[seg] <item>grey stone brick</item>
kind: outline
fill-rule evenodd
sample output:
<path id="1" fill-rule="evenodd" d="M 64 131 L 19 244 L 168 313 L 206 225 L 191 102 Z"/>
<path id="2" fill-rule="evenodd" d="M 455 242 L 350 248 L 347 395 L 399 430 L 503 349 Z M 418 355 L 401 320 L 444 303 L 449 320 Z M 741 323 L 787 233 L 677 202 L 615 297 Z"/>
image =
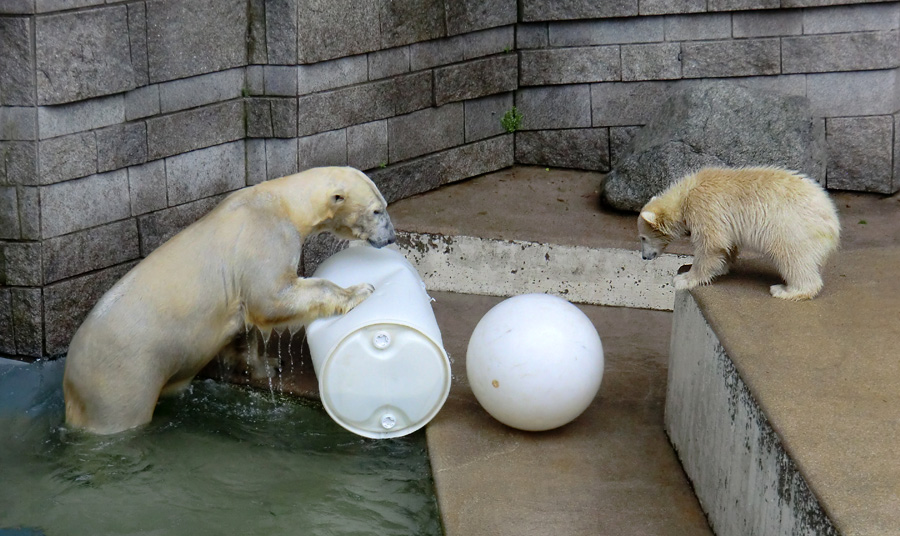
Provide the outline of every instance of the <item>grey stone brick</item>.
<path id="1" fill-rule="evenodd" d="M 516 98 L 516 107 L 523 115 L 522 129 L 527 130 L 559 129 L 570 128 L 586 128 L 591 126 L 591 90 L 589 84 L 554 86 L 519 89 Z"/>
<path id="2" fill-rule="evenodd" d="M 298 136 L 304 136 L 386 118 L 395 115 L 395 103 L 389 97 L 393 95 L 394 83 L 391 79 L 325 92 L 303 96 L 298 99 Z"/>
<path id="3" fill-rule="evenodd" d="M 43 353 L 42 291 L 36 288 L 14 288 L 10 289 L 12 308 L 12 315 L 17 354 L 32 357 L 41 357 Z"/>
<path id="4" fill-rule="evenodd" d="M 347 166 L 347 129 L 340 129 L 298 139 L 298 150 L 299 170 L 322 166 Z"/>
<path id="5" fill-rule="evenodd" d="M 638 126 L 632 126 L 628 127 L 609 127 L 610 163 L 610 167 L 613 168 L 617 167 L 622 157 L 628 154 L 633 139 L 636 134 L 642 127 Z"/>
<path id="6" fill-rule="evenodd" d="M 303 65 L 298 67 L 298 94 L 303 95 L 333 89 L 364 82 L 368 79 L 368 64 L 366 55 L 357 55 L 311 65 Z"/>
<path id="7" fill-rule="evenodd" d="M 389 77 L 409 72 L 410 68 L 410 55 L 408 46 L 394 48 L 373 52 L 368 54 L 368 80 L 374 80 Z"/>
<path id="8" fill-rule="evenodd" d="M 65 353 L 72 337 L 88 313 L 107 290 L 133 267 L 135 263 L 128 263 L 46 286 L 43 295 L 45 316 L 46 344 L 47 355 L 57 355 Z"/>
<path id="9" fill-rule="evenodd" d="M 655 80 L 679 79 L 681 75 L 681 64 L 680 59 L 681 43 L 658 43 L 642 45 L 623 45 L 621 49 L 622 73 L 622 81 Z"/>
<path id="10" fill-rule="evenodd" d="M 35 0 L 0 0 L 0 14 L 30 14 L 35 12 Z"/>
<path id="11" fill-rule="evenodd" d="M 166 166 L 168 201 L 170 205 L 178 205 L 238 189 L 245 185 L 245 159 L 243 141 L 215 146 L 166 158 Z"/>
<path id="12" fill-rule="evenodd" d="M 199 200 L 163 210 L 152 212 L 142 216 L 138 219 L 140 238 L 141 256 L 145 257 L 173 236 L 203 216 L 215 207 L 226 195 L 220 195 Z"/>
<path id="13" fill-rule="evenodd" d="M 284 98 L 249 98 L 245 100 L 247 123 L 247 136 L 252 138 L 259 137 L 294 138 L 297 134 L 297 100 Z"/>
<path id="14" fill-rule="evenodd" d="M 520 52 L 521 63 L 520 81 L 523 86 L 538 86 L 554 84 L 566 84 L 620 80 L 622 75 L 619 46 L 598 46 L 596 47 L 570 47 L 557 49 L 529 50 Z"/>
<path id="15" fill-rule="evenodd" d="M 40 286 L 42 282 L 41 271 L 42 259 L 40 242 L 8 242 L 0 244 L 0 285 L 19 286 Z"/>
<path id="16" fill-rule="evenodd" d="M 97 172 L 97 145 L 95 133 L 94 131 L 63 136 L 41 141 L 39 147 L 39 158 L 40 184 L 51 184 L 74 178 L 83 177 Z"/>
<path id="17" fill-rule="evenodd" d="M 41 238 L 41 219 L 40 210 L 41 210 L 39 189 L 35 187 L 19 187 L 17 191 L 18 197 L 19 221 L 21 238 L 27 240 L 36 240 Z"/>
<path id="18" fill-rule="evenodd" d="M 234 99 L 241 97 L 244 84 L 244 74 L 242 69 L 233 69 L 159 84 L 159 98 L 160 112 L 165 113 L 173 112 Z"/>
<path id="19" fill-rule="evenodd" d="M 501 119 L 505 113 L 513 107 L 513 93 L 505 93 L 464 102 L 465 116 L 465 141 L 468 143 L 506 133 L 505 129 L 501 123 Z"/>
<path id="20" fill-rule="evenodd" d="M 127 173 L 124 169 L 109 173 L 93 175 L 88 177 L 41 187 L 40 192 L 40 206 L 42 225 L 42 238 L 50 238 L 130 217 L 130 204 Z"/>
<path id="21" fill-rule="evenodd" d="M 897 29 L 900 18 L 900 5 L 895 2 L 890 3 L 806 9 L 802 11 L 803 34 L 812 34 L 837 33 L 880 30 L 884 31 Z"/>
<path id="22" fill-rule="evenodd" d="M 267 139 L 265 145 L 266 173 L 266 180 L 273 179 L 293 174 L 299 171 L 298 162 L 298 140 L 294 139 Z"/>
<path id="23" fill-rule="evenodd" d="M 442 185 L 512 166 L 514 160 L 513 147 L 513 135 L 504 135 L 473 143 L 460 146 L 382 169 L 373 170 L 368 174 L 376 184 L 388 203 L 436 188 Z"/>
<path id="24" fill-rule="evenodd" d="M 168 207 L 167 196 L 165 160 L 156 160 L 143 165 L 127 168 L 131 208 L 131 215 L 136 216 Z"/>
<path id="25" fill-rule="evenodd" d="M 247 45 L 248 55 L 247 59 L 249 64 L 266 64 L 268 61 L 267 40 L 266 31 L 267 24 L 266 15 L 266 0 L 248 0 L 248 26 Z M 296 47 L 296 39 L 293 39 L 294 47 Z M 276 24 L 281 21 L 275 21 Z"/>
<path id="26" fill-rule="evenodd" d="M 11 290 L 0 285 L 0 353 L 8 355 L 12 355 L 16 354 L 14 327 L 12 312 Z M 0 4 L 0 11 L 4 8 L 3 4 Z"/>
<path id="27" fill-rule="evenodd" d="M 733 34 L 734 38 L 765 37 L 799 35 L 804 33 L 803 12 L 794 10 L 779 10 L 775 11 L 754 11 L 735 13 L 731 15 L 733 27 Z"/>
<path id="28" fill-rule="evenodd" d="M 136 2 L 127 5 L 128 26 L 131 63 L 134 74 L 134 81 L 137 86 L 146 86 L 149 82 L 149 69 L 147 45 L 147 33 L 146 6 L 144 2 Z"/>
<path id="29" fill-rule="evenodd" d="M 262 65 L 250 65 L 244 69 L 245 75 L 244 89 L 247 96 L 263 96 L 265 93 L 264 66 Z"/>
<path id="30" fill-rule="evenodd" d="M 61 104 L 133 89 L 136 85 L 129 44 L 127 8 L 123 5 L 119 5 L 83 11 L 71 12 L 37 18 L 35 24 L 37 84 L 38 103 L 42 105 Z"/>
<path id="31" fill-rule="evenodd" d="M 4 171 L 3 178 L 0 182 L 9 185 L 38 185 L 37 170 L 37 142 L 9 141 L 0 143 L 0 158 L 3 162 L 1 167 Z"/>
<path id="32" fill-rule="evenodd" d="M 447 31 L 448 35 L 456 35 L 494 27 L 513 24 L 517 23 L 517 2 L 513 0 L 460 0 L 445 3 L 446 7 Z"/>
<path id="33" fill-rule="evenodd" d="M 900 113 L 894 115 L 894 141 L 893 152 L 894 158 L 893 177 L 891 189 L 891 193 L 895 193 L 900 190 L 900 135 L 897 134 L 900 133 Z"/>
<path id="34" fill-rule="evenodd" d="M 129 121 L 135 120 L 159 114 L 161 109 L 159 91 L 159 85 L 150 85 L 148 86 L 140 87 L 126 93 L 124 97 L 125 119 Z"/>
<path id="35" fill-rule="evenodd" d="M 629 126 L 646 124 L 656 113 L 662 104 L 673 92 L 676 84 L 681 82 L 653 81 L 646 82 L 612 83 L 595 84 L 591 86 L 591 101 L 593 126 Z"/>
<path id="36" fill-rule="evenodd" d="M 658 42 L 664 41 L 665 36 L 664 17 L 641 18 L 549 23 L 549 35 L 550 45 L 555 47 L 623 44 Z"/>
<path id="37" fill-rule="evenodd" d="M 53 282 L 139 258 L 139 245 L 136 219 L 129 219 L 47 240 L 42 243 L 43 259 L 43 275 L 45 284 Z"/>
<path id="38" fill-rule="evenodd" d="M 31 19 L 22 17 L 1 17 L 0 22 L 0 105 L 13 106 L 32 106 L 35 102 L 35 83 L 34 56 L 31 45 L 32 39 L 32 30 Z"/>
<path id="39" fill-rule="evenodd" d="M 587 129 L 524 131 L 516 134 L 515 157 L 517 163 L 524 164 L 605 171 L 609 171 L 609 148 L 608 129 L 603 128 Z"/>
<path id="40" fill-rule="evenodd" d="M 462 44 L 463 59 L 467 60 L 495 54 L 506 53 L 512 53 L 515 48 L 515 28 L 512 26 L 505 26 L 496 28 L 474 32 L 458 36 Z"/>
<path id="41" fill-rule="evenodd" d="M 309 0 L 300 3 L 298 11 L 298 19 L 303 21 L 303 29 L 298 32 L 298 63 L 313 63 L 381 49 L 381 41 L 379 11 L 380 2 L 359 2 L 355 0 Z"/>
<path id="42" fill-rule="evenodd" d="M 518 63 L 516 55 L 501 55 L 437 69 L 434 72 L 434 93 L 435 103 L 440 106 L 446 103 L 475 98 L 493 94 L 515 90 L 517 86 Z"/>
<path id="43" fill-rule="evenodd" d="M 388 163 L 388 135 L 387 120 L 380 120 L 347 128 L 347 164 L 358 169 L 365 170 L 377 167 Z"/>
<path id="44" fill-rule="evenodd" d="M 297 62 L 298 40 L 298 7 L 297 0 L 265 0 L 266 39 L 268 63 L 273 64 L 293 65 Z"/>
<path id="45" fill-rule="evenodd" d="M 262 182 L 267 179 L 266 172 L 266 140 L 262 139 L 245 139 L 246 167 L 246 182 L 248 186 L 254 185 Z"/>
<path id="46" fill-rule="evenodd" d="M 0 140 L 26 141 L 38 139 L 38 134 L 36 116 L 36 109 L 32 107 L 14 107 L 0 106 Z"/>
<path id="47" fill-rule="evenodd" d="M 827 35 L 788 37 L 782 39 L 782 72 L 787 73 L 801 73 L 890 69 L 900 65 L 900 58 L 897 53 L 900 48 L 900 32 L 895 31 L 854 33 Z"/>
<path id="48" fill-rule="evenodd" d="M 298 96 L 298 68 L 295 66 L 270 66 L 263 66 L 265 95 L 270 96 Z"/>
<path id="49" fill-rule="evenodd" d="M 17 189 L 13 187 L 0 187 L 0 239 L 17 239 L 21 237 L 20 228 Z"/>
<path id="50" fill-rule="evenodd" d="M 410 69 L 413 71 L 418 71 L 461 61 L 465 58 L 465 53 L 466 43 L 463 35 L 449 38 L 416 43 L 410 45 Z"/>
<path id="51" fill-rule="evenodd" d="M 730 41 L 706 42 L 686 42 L 682 44 L 682 73 L 685 78 L 723 77 L 766 75 L 771 75 L 780 73 L 780 43 L 778 38 L 767 38 Z"/>
<path id="52" fill-rule="evenodd" d="M 829 189 L 851 190 L 882 193 L 886 194 L 893 193 L 893 131 L 894 121 L 892 116 L 831 118 L 826 121 L 826 138 L 828 150 L 828 163 L 826 185 Z"/>
<path id="53" fill-rule="evenodd" d="M 159 0 L 147 3 L 149 78 L 153 83 L 181 78 L 243 66 L 247 63 L 247 38 L 248 12 L 246 0 L 219 0 L 215 2 L 204 0 Z"/>
<path id="54" fill-rule="evenodd" d="M 96 131 L 97 143 L 97 171 L 102 172 L 145 163 L 147 159 L 147 146 L 146 125 L 142 122 L 134 122 L 117 125 Z"/>
<path id="55" fill-rule="evenodd" d="M 530 22 L 560 20 L 606 18 L 617 17 L 630 17 L 638 15 L 638 0 L 609 0 L 600 2 L 593 0 L 564 0 L 558 1 L 536 0 L 520 0 L 520 21 L 525 22 Z"/>
<path id="56" fill-rule="evenodd" d="M 892 114 L 897 108 L 895 91 L 897 82 L 893 71 L 860 71 L 858 72 L 846 72 L 815 74 L 806 75 L 807 92 L 814 114 L 826 117 L 877 115 Z"/>
<path id="57" fill-rule="evenodd" d="M 381 32 L 380 48 L 389 48 L 446 36 L 444 0 L 394 0 L 389 2 L 381 2 L 379 15 Z"/>
<path id="58" fill-rule="evenodd" d="M 393 78 L 393 86 L 389 88 L 390 94 L 389 98 L 394 108 L 394 115 L 400 115 L 422 109 L 433 105 L 433 77 L 430 70 Z"/>
<path id="59" fill-rule="evenodd" d="M 516 49 L 521 50 L 525 49 L 546 48 L 549 46 L 549 32 L 547 23 L 534 23 L 530 24 L 519 24 L 516 28 Z"/>
<path id="60" fill-rule="evenodd" d="M 388 122 L 389 156 L 392 163 L 397 162 L 464 144 L 464 109 L 462 103 L 457 102 L 436 108 L 429 108 L 406 115 L 390 118 Z"/>
<path id="61" fill-rule="evenodd" d="M 124 122 L 125 118 L 125 100 L 123 95 L 115 95 L 107 97 L 99 98 L 57 106 L 37 108 L 37 124 L 40 140 L 78 132 L 82 132 Z"/>
<path id="62" fill-rule="evenodd" d="M 780 7 L 790 7 L 788 6 L 782 6 L 786 0 L 708 0 L 707 11 L 735 11 L 765 9 L 776 9 Z"/>
<path id="63" fill-rule="evenodd" d="M 675 14 L 698 13 L 702 13 L 706 11 L 706 0 L 640 0 L 639 5 L 639 12 L 641 16 L 654 15 Z"/>
<path id="64" fill-rule="evenodd" d="M 687 41 L 721 39 L 730 39 L 732 35 L 732 14 L 699 14 L 697 15 L 667 16 L 664 20 L 665 40 L 670 41 Z"/>
<path id="65" fill-rule="evenodd" d="M 104 0 L 35 0 L 35 13 L 47 13 L 85 7 L 100 5 L 104 4 Z"/>
<path id="66" fill-rule="evenodd" d="M 240 99 L 219 104 L 207 106 L 147 120 L 148 158 L 153 159 L 174 155 L 197 149 L 237 140 L 244 138 L 243 107 Z"/>

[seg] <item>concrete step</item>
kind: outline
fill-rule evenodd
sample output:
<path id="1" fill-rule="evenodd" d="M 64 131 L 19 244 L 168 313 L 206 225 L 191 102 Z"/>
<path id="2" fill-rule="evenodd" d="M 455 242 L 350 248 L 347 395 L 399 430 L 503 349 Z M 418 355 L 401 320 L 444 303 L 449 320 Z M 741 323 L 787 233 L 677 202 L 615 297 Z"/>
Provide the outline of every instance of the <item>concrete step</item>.
<path id="1" fill-rule="evenodd" d="M 599 209 L 598 193 L 602 177 L 599 173 L 529 167 L 514 167 L 394 203 L 389 210 L 399 232 L 398 247 L 419 270 L 429 289 L 454 292 L 499 296 L 536 292 L 556 294 L 577 303 L 671 310 L 674 300 L 671 274 L 690 260 L 683 245 L 651 262 L 643 261 L 639 255 L 635 215 Z"/>

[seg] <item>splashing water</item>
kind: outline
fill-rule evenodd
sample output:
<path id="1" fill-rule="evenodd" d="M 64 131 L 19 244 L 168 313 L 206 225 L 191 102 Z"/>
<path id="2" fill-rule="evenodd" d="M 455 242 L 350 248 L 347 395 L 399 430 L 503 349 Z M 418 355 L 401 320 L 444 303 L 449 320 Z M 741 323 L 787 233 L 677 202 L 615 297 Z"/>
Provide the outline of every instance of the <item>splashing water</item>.
<path id="1" fill-rule="evenodd" d="M 0 359 L 0 529 L 35 529 L 34 534 L 60 535 L 181 534 L 203 535 L 238 534 L 371 534 L 376 535 L 441 534 L 423 432 L 392 440 L 366 440 L 345 431 L 332 421 L 318 405 L 206 380 L 194 383 L 182 397 L 161 401 L 150 426 L 110 436 L 95 436 L 65 429 L 63 422 L 62 361 L 18 366 Z"/>

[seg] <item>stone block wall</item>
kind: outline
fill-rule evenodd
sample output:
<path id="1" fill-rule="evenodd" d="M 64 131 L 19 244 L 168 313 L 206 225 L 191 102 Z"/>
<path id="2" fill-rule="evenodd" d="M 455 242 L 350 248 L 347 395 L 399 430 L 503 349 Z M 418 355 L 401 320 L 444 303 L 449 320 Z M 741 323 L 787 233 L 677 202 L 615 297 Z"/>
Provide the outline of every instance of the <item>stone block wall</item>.
<path id="1" fill-rule="evenodd" d="M 524 113 L 524 132 L 516 135 L 516 162 L 600 169 L 615 165 L 637 128 L 647 122 L 667 97 L 685 86 L 711 80 L 808 97 L 815 114 L 824 120 L 829 156 L 826 177 L 819 178 L 828 188 L 886 193 L 900 191 L 900 138 L 897 134 L 900 105 L 900 3 L 817 0 L 620 0 L 615 2 L 522 0 L 517 35 L 520 75 L 515 105 Z M 591 162 L 584 152 L 601 161 Z"/>
<path id="2" fill-rule="evenodd" d="M 0 0 L 0 355 L 35 357 L 61 354 L 88 309 L 113 282 L 165 240 L 207 212 L 232 190 L 313 166 L 350 165 L 368 171 L 389 201 L 519 163 L 608 171 L 636 131 L 671 91 L 704 78 L 751 85 L 809 97 L 825 121 L 831 157 L 827 179 L 829 187 L 884 192 L 900 190 L 897 83 L 900 3 L 823 0 L 615 0 L 372 0 Z M 507 133 L 498 120 L 515 105 L 524 115 L 521 131 Z"/>

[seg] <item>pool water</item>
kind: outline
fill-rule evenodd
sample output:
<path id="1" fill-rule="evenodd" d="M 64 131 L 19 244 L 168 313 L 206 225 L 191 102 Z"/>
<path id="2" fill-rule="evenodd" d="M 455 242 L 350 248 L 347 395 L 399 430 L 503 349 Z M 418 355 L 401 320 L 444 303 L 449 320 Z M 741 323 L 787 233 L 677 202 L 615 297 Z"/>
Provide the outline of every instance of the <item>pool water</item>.
<path id="1" fill-rule="evenodd" d="M 0 534 L 93 535 L 366 535 L 437 535 L 442 534 L 423 431 L 393 440 L 366 440 L 334 424 L 320 405 L 266 391 L 256 391 L 210 380 L 196 381 L 185 395 L 160 402 L 151 425 L 112 436 L 94 436 L 65 429 L 61 382 L 64 362 L 56 361 L 22 365 L 0 359 Z"/>

